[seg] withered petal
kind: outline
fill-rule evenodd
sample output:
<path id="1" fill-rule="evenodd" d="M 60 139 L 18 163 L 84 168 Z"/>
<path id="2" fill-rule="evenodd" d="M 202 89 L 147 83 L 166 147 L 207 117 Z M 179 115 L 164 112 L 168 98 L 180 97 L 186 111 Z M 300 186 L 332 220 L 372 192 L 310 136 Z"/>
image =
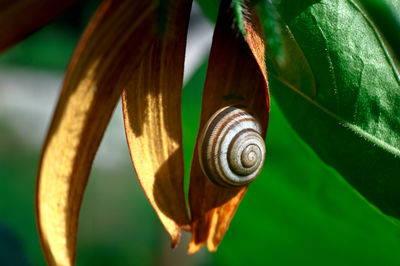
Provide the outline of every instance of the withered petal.
<path id="1" fill-rule="evenodd" d="M 13 45 L 17 43 L 33 32 L 46 24 L 68 8 L 74 3 L 78 1 L 76 0 L 55 1 L 53 0 L 13 0 L 9 1 L 0 1 L 0 52 L 2 52 Z"/>
<path id="2" fill-rule="evenodd" d="M 142 57 L 150 47 L 157 35 L 156 18 L 156 1 L 131 1 L 106 0 L 99 7 L 80 40 L 68 69 L 60 96 L 44 146 L 38 173 L 36 197 L 36 215 L 41 244 L 48 264 L 53 265 L 75 265 L 78 217 L 83 195 L 94 157 L 116 104 L 131 75 L 137 68 Z"/>
<path id="3" fill-rule="evenodd" d="M 140 182 L 150 202 L 172 239 L 172 247 L 176 246 L 180 237 L 180 227 L 188 230 L 190 224 L 185 201 L 181 114 L 181 97 L 187 29 L 192 0 L 175 0 L 169 2 L 166 30 L 152 46 L 150 50 L 142 60 L 138 69 L 132 77 L 123 94 L 123 109 L 126 134 L 133 164 Z"/>
<path id="4" fill-rule="evenodd" d="M 233 15 L 230 9 L 230 0 L 222 0 L 215 29 L 203 95 L 200 126 L 200 133 L 210 117 L 219 109 L 229 105 L 243 104 L 256 116 L 261 124 L 264 138 L 267 130 L 269 114 L 269 98 L 265 60 L 265 49 L 260 19 L 256 10 L 249 7 L 249 15 L 245 17 L 246 38 L 242 36 L 238 30 L 232 30 L 233 20 Z M 199 135 L 198 135 L 191 168 L 189 195 L 189 200 L 192 222 L 192 238 L 189 244 L 189 253 L 196 253 L 206 242 L 209 251 L 216 251 L 242 198 L 246 192 L 247 186 L 240 188 L 225 188 L 214 185 L 203 173 L 200 167 L 197 150 Z"/>

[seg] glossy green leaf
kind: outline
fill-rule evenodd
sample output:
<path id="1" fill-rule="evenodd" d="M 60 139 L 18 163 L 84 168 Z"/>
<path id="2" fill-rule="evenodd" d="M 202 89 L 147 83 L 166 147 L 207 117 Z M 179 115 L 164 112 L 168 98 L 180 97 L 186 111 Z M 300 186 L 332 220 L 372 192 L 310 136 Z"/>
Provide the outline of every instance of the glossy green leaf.
<path id="1" fill-rule="evenodd" d="M 396 55 L 398 60 L 400 60 L 400 5 L 396 5 L 395 1 L 385 0 L 359 0 L 364 7 L 367 12 L 376 23 L 378 27 L 391 46 Z"/>
<path id="2" fill-rule="evenodd" d="M 365 14 L 356 1 L 346 0 L 309 0 L 303 1 L 281 0 L 278 6 L 278 10 L 282 18 L 284 31 L 283 38 L 286 62 L 280 63 L 275 60 L 268 60 L 270 89 L 277 102 L 294 129 L 314 150 L 327 164 L 333 167 L 356 189 L 367 199 L 386 214 L 400 218 L 400 82 L 399 67 L 374 22 Z M 392 1 L 394 5 L 399 6 L 400 2 Z"/>

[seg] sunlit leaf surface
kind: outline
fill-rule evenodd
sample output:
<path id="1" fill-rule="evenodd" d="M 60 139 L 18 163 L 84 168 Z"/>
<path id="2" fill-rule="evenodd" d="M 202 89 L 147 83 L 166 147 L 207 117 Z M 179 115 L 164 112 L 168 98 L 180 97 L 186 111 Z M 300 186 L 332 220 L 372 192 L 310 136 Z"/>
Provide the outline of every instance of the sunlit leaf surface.
<path id="1" fill-rule="evenodd" d="M 307 1 L 297 2 L 282 0 L 279 8 L 283 21 L 288 24 L 285 33 L 286 63 L 279 64 L 269 61 L 269 74 L 271 91 L 294 128 L 325 162 L 339 171 L 361 194 L 387 214 L 400 218 L 400 108 L 400 80 L 399 69 L 385 42 L 380 36 L 374 24 L 359 7 L 355 1 L 336 0 L 332 1 Z"/>
<path id="2" fill-rule="evenodd" d="M 131 73 L 137 68 L 141 58 L 145 53 L 156 36 L 156 5 L 141 2 L 127 1 L 123 3 L 116 1 L 105 1 L 99 8 L 89 24 L 79 43 L 68 69 L 55 113 L 44 146 L 38 175 L 36 199 L 37 220 L 41 243 L 47 262 L 51 265 L 73 265 L 75 262 L 78 216 L 91 165 L 112 113 L 122 91 L 130 77 Z"/>
<path id="3" fill-rule="evenodd" d="M 139 67 L 132 75 L 124 90 L 123 101 L 125 128 L 132 160 L 137 175 L 148 198 L 172 239 L 172 247 L 177 246 L 180 236 L 180 226 L 190 231 L 190 227 L 185 198 L 182 137 L 181 108 L 181 92 L 182 88 L 187 27 L 190 13 L 191 1 L 185 0 L 173 1 L 166 11 L 168 15 L 168 22 L 165 26 L 165 32 L 161 33 L 141 62 Z"/>

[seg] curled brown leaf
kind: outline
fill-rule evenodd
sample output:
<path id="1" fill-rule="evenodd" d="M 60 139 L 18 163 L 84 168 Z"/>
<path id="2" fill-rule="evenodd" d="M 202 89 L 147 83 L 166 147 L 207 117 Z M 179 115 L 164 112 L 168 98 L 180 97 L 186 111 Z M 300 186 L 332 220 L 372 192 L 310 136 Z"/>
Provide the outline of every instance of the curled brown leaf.
<path id="1" fill-rule="evenodd" d="M 246 106 L 262 125 L 262 132 L 265 137 L 268 123 L 269 111 L 269 97 L 264 52 L 265 50 L 260 20 L 255 9 L 249 8 L 249 16 L 245 18 L 246 38 L 237 31 L 232 30 L 233 18 L 229 1 L 222 0 L 213 39 L 203 96 L 200 126 L 200 132 L 210 117 L 219 109 L 225 106 L 240 104 Z M 209 251 L 215 251 L 221 241 L 240 202 L 247 190 L 247 186 L 240 188 L 225 188 L 217 186 L 206 177 L 200 168 L 197 151 L 198 136 L 196 146 L 193 157 L 190 180 L 189 199 L 192 222 L 192 237 L 189 247 L 189 253 L 196 253 L 206 242 Z"/>
<path id="2" fill-rule="evenodd" d="M 168 11 L 169 17 L 165 32 L 153 44 L 150 50 L 142 60 L 138 69 L 132 76 L 123 93 L 123 105 L 125 129 L 133 164 L 141 185 L 149 200 L 172 239 L 172 247 L 176 246 L 180 237 L 180 227 L 188 230 L 190 226 L 187 211 L 184 192 L 184 180 L 181 111 L 181 92 L 183 80 L 184 58 L 185 53 L 187 28 L 192 1 L 184 0 L 171 1 Z"/>
<path id="3" fill-rule="evenodd" d="M 83 195 L 93 160 L 111 115 L 123 89 L 128 81 L 132 72 L 137 68 L 142 57 L 156 38 L 156 6 L 154 2 L 140 1 L 119 1 L 105 0 L 92 19 L 82 37 L 70 63 L 59 99 L 44 146 L 38 173 L 36 197 L 36 215 L 41 244 L 48 264 L 53 265 L 74 265 L 75 261 L 78 217 Z"/>

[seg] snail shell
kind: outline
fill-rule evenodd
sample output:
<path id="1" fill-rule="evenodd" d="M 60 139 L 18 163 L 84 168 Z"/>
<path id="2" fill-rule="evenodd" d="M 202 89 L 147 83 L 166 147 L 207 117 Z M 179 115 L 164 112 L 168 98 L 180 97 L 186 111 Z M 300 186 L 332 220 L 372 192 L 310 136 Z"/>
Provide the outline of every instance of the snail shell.
<path id="1" fill-rule="evenodd" d="M 238 187 L 246 185 L 255 179 L 261 171 L 265 157 L 265 146 L 264 141 L 261 135 L 261 127 L 257 120 L 252 116 L 241 106 L 229 106 L 221 109 L 214 114 L 209 120 L 203 130 L 199 140 L 198 149 L 200 165 L 205 175 L 213 182 L 217 185 L 228 187 Z"/>

